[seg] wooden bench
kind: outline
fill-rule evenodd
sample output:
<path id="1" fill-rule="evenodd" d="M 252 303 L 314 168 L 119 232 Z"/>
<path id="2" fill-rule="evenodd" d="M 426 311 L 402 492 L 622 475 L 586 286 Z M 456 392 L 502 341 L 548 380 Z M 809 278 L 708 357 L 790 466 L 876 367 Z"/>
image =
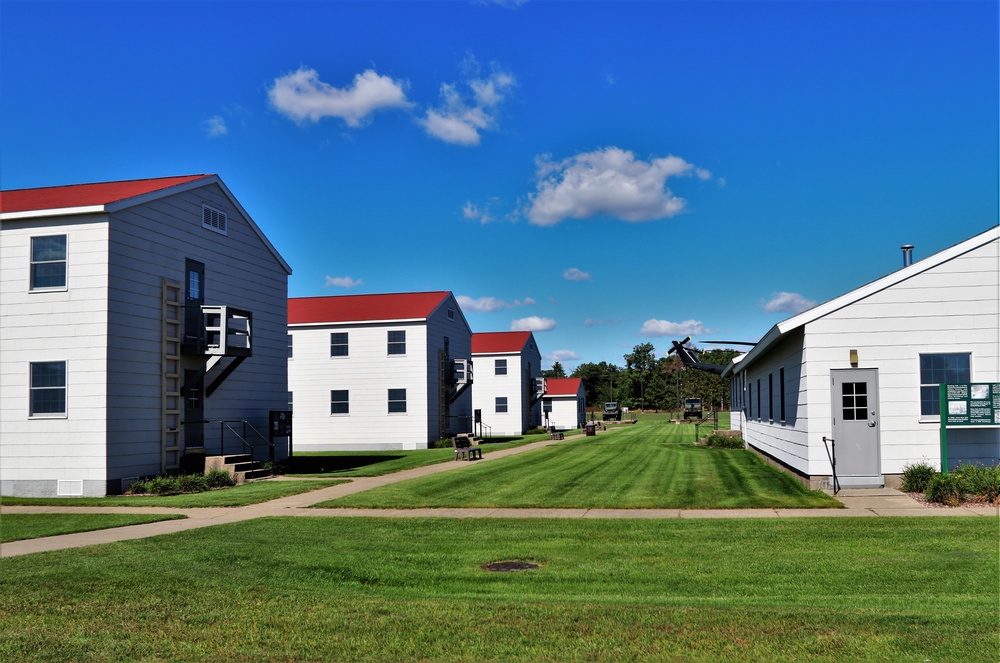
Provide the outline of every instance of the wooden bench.
<path id="1" fill-rule="evenodd" d="M 462 459 L 469 460 L 482 459 L 482 449 L 478 446 L 473 445 L 474 438 L 464 434 L 461 434 L 453 438 L 454 456 L 454 460 L 458 460 Z"/>

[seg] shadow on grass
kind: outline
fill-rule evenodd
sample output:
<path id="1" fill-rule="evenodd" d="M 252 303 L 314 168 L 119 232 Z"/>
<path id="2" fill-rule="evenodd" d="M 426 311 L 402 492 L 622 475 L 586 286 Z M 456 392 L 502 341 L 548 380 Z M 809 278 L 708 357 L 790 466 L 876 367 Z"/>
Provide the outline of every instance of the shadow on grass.
<path id="1" fill-rule="evenodd" d="M 317 455 L 315 456 L 295 456 L 286 460 L 283 464 L 284 471 L 288 474 L 319 474 L 350 471 L 403 458 L 405 457 L 401 455 Z"/>

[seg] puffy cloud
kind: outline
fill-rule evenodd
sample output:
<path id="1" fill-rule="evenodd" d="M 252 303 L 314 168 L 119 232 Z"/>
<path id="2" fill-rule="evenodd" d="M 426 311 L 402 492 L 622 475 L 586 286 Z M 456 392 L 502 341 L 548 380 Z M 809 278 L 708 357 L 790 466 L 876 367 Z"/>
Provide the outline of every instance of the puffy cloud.
<path id="1" fill-rule="evenodd" d="M 692 320 L 688 320 L 678 323 L 663 320 L 651 319 L 643 323 L 641 329 L 637 332 L 639 336 L 653 337 L 699 335 L 708 331 L 700 321 Z"/>
<path id="2" fill-rule="evenodd" d="M 362 279 L 355 280 L 348 276 L 340 277 L 332 277 L 328 275 L 325 278 L 325 287 L 337 287 L 349 289 L 364 284 Z"/>
<path id="3" fill-rule="evenodd" d="M 591 280 L 591 275 L 575 267 L 565 269 L 562 273 L 564 279 L 572 281 L 580 281 Z"/>
<path id="4" fill-rule="evenodd" d="M 550 318 L 545 318 L 537 316 L 530 316 L 524 318 L 512 320 L 510 331 L 529 331 L 536 332 L 549 331 L 555 328 L 557 325 L 555 320 Z"/>
<path id="5" fill-rule="evenodd" d="M 556 361 L 560 362 L 567 361 L 575 361 L 580 359 L 576 352 L 569 350 L 557 350 L 543 355 L 543 359 L 554 362 Z"/>
<path id="6" fill-rule="evenodd" d="M 808 299 L 797 293 L 785 292 L 776 292 L 771 294 L 771 299 L 765 302 L 760 302 L 760 307 L 766 312 L 787 312 L 795 314 L 799 313 L 814 307 L 818 302 Z"/>
<path id="7" fill-rule="evenodd" d="M 420 123 L 429 134 L 446 142 L 466 146 L 474 146 L 480 144 L 480 132 L 496 128 L 496 114 L 507 95 L 516 83 L 515 77 L 511 74 L 496 70 L 485 78 L 474 78 L 465 82 L 467 90 L 464 94 L 456 84 L 442 84 L 440 89 L 441 103 L 437 108 L 429 109 Z M 474 60 L 470 60 L 472 68 L 476 66 Z"/>
<path id="8" fill-rule="evenodd" d="M 339 117 L 350 127 L 358 127 L 375 111 L 390 108 L 406 108 L 412 104 L 406 99 L 403 82 L 398 82 L 387 76 L 383 76 L 370 69 L 356 75 L 351 86 L 340 89 L 320 81 L 318 73 L 314 69 L 300 68 L 299 70 L 276 79 L 268 92 L 270 103 L 283 115 L 298 122 L 309 120 L 316 122 L 326 117 Z"/>
<path id="9" fill-rule="evenodd" d="M 535 305 L 536 301 L 532 298 L 528 297 L 523 300 L 514 300 L 514 302 L 510 302 L 492 297 L 481 297 L 477 299 L 462 295 L 458 295 L 456 299 L 460 307 L 465 311 L 488 313 L 517 307 Z"/>
<path id="10" fill-rule="evenodd" d="M 653 159 L 648 162 L 636 158 L 632 152 L 615 147 L 609 147 L 591 152 L 584 153 L 556 162 L 546 155 L 536 159 L 537 192 L 529 195 L 529 203 L 524 213 L 532 224 L 546 226 L 555 225 L 568 218 L 586 218 L 598 215 L 606 215 L 629 222 L 643 222 L 672 216 L 684 209 L 686 201 L 674 195 L 665 185 L 667 178 L 693 174 L 702 179 L 712 178 L 709 171 L 695 167 L 683 159 L 675 156 Z"/>
<path id="11" fill-rule="evenodd" d="M 225 119 L 220 116 L 214 116 L 207 119 L 202 122 L 202 130 L 210 137 L 217 137 L 226 135 L 228 132 L 228 128 Z"/>

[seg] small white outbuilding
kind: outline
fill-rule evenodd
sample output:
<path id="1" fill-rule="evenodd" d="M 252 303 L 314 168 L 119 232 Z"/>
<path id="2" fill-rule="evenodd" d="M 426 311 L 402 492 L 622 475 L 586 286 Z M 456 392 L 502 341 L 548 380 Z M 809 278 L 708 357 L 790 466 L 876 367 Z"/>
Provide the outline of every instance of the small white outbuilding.
<path id="1" fill-rule="evenodd" d="M 472 389 L 474 414 L 478 417 L 476 434 L 495 436 L 521 436 L 530 428 L 541 425 L 541 403 L 536 389 L 540 375 L 541 356 L 532 333 L 528 331 L 474 333 L 472 339 L 472 357 L 476 372 L 476 380 Z"/>
<path id="2" fill-rule="evenodd" d="M 581 378 L 546 378 L 546 392 L 542 400 L 543 406 L 543 426 L 560 431 L 578 429 L 583 427 L 586 421 L 586 400 L 585 389 Z"/>

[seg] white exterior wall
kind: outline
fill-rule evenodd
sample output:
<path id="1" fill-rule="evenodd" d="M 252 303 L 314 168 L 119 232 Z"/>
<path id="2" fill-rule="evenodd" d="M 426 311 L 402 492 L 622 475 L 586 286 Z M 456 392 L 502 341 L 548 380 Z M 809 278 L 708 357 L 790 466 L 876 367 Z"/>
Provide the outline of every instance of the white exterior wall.
<path id="1" fill-rule="evenodd" d="M 585 396 L 581 393 L 575 396 L 545 396 L 542 402 L 551 402 L 551 411 L 548 418 L 549 427 L 562 431 L 577 429 L 582 427 L 586 419 L 585 414 Z"/>
<path id="2" fill-rule="evenodd" d="M 103 497 L 106 485 L 107 358 L 108 278 L 107 241 L 108 227 L 103 214 L 90 216 L 4 221 L 0 235 L 0 432 L 0 494 L 24 496 L 57 496 L 62 481 L 74 483 L 62 485 L 64 492 Z M 33 361 L 67 361 L 67 416 L 55 418 L 29 418 L 29 364 Z M 66 234 L 67 238 L 67 289 L 60 291 L 30 292 L 30 237 Z"/>
<path id="3" fill-rule="evenodd" d="M 920 418 L 920 354 L 937 353 L 970 353 L 972 382 L 997 382 L 1000 378 L 1000 244 L 994 240 L 808 323 L 744 369 L 753 392 L 753 408 L 744 424 L 745 439 L 754 446 L 807 475 L 828 475 L 832 472 L 823 437 L 832 437 L 831 370 L 851 368 L 849 352 L 857 349 L 859 358 L 856 368 L 878 370 L 880 468 L 882 474 L 900 474 L 907 464 L 926 462 L 940 467 L 940 425 L 938 417 Z M 949 456 L 995 463 L 1000 452 L 1000 432 L 995 428 L 949 428 Z M 774 372 L 776 382 L 780 365 L 786 367 L 787 398 L 796 398 L 795 420 L 783 425 L 767 422 L 767 373 Z M 762 421 L 757 418 L 756 379 L 762 383 Z M 790 374 L 799 364 L 805 376 L 799 381 Z M 801 361 L 797 361 L 796 348 L 802 346 Z"/>
<path id="4" fill-rule="evenodd" d="M 413 449 L 426 448 L 428 437 L 428 418 L 426 326 L 422 322 L 398 324 L 295 326 L 288 329 L 293 338 L 293 357 L 288 360 L 289 389 L 293 394 L 294 451 Z M 387 355 L 387 332 L 390 331 L 406 331 L 406 355 Z M 349 356 L 330 357 L 330 332 L 348 333 Z M 406 389 L 407 413 L 388 413 L 388 389 Z M 349 390 L 349 414 L 331 415 L 331 390 Z"/>

